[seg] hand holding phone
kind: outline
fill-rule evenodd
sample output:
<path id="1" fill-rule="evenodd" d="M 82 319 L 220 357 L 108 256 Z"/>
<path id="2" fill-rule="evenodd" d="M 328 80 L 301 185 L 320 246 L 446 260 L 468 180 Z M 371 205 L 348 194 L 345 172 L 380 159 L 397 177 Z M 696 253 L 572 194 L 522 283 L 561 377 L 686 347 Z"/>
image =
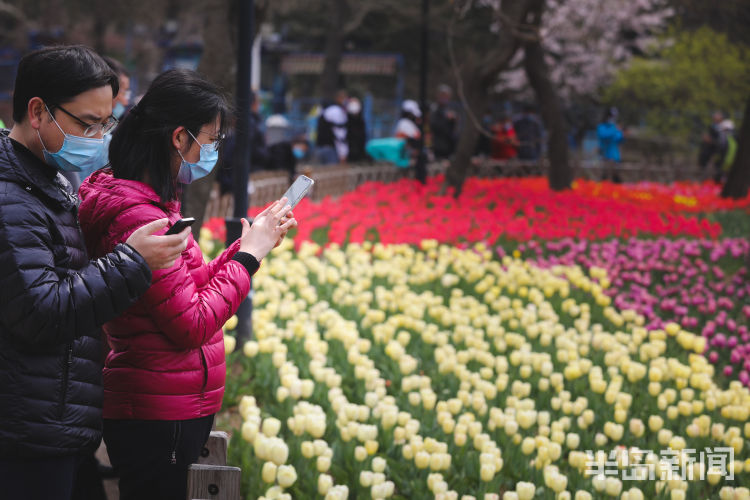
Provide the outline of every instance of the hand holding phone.
<path id="1" fill-rule="evenodd" d="M 191 217 L 187 218 L 182 218 L 176 222 L 169 229 L 165 234 L 166 235 L 178 234 L 186 228 L 191 226 L 195 221 L 195 219 Z"/>
<path id="2" fill-rule="evenodd" d="M 274 202 L 265 209 L 254 218 L 251 226 L 246 219 L 242 219 L 243 230 L 241 236 L 240 251 L 250 253 L 259 261 L 267 255 L 270 250 L 276 246 L 290 228 L 296 226 L 296 220 L 290 216 L 291 212 L 288 201 L 283 198 Z"/>

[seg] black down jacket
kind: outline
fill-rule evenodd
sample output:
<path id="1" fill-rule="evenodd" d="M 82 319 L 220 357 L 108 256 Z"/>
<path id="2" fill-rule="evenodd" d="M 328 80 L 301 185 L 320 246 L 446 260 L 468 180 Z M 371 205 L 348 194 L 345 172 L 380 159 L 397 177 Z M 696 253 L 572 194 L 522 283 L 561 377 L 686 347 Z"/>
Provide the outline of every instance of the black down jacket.
<path id="1" fill-rule="evenodd" d="M 120 245 L 109 255 L 89 262 L 77 218 L 77 198 L 64 178 L 21 145 L 10 140 L 6 130 L 0 133 L 0 459 L 61 456 L 85 452 L 96 448 L 101 440 L 102 364 L 102 347 L 99 327 L 125 310 L 150 286 L 151 273 L 145 261 L 131 246 Z"/>

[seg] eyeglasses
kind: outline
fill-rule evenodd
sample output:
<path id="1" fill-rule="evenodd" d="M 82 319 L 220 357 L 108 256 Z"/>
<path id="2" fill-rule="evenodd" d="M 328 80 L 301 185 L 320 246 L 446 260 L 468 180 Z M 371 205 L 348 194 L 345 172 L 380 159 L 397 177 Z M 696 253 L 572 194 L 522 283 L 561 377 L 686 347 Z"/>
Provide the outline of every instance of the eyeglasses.
<path id="1" fill-rule="evenodd" d="M 86 122 L 68 111 L 59 105 L 54 105 L 51 109 L 59 109 L 69 116 L 77 121 L 82 125 L 86 127 L 83 133 L 83 137 L 90 138 L 100 133 L 103 135 L 108 133 L 118 124 L 118 120 L 113 116 L 110 115 L 104 123 L 97 123 L 91 124 Z M 48 112 L 54 117 L 54 116 L 48 107 Z"/>
<path id="2" fill-rule="evenodd" d="M 190 135 L 198 144 L 201 148 L 205 148 L 209 151 L 218 151 L 222 141 L 225 139 L 225 134 L 221 134 L 217 137 L 213 137 L 211 143 L 202 144 L 198 142 L 197 138 L 188 130 L 186 129 Z M 201 133 L 210 134 L 207 132 L 203 131 L 199 131 L 198 134 L 199 136 Z"/>

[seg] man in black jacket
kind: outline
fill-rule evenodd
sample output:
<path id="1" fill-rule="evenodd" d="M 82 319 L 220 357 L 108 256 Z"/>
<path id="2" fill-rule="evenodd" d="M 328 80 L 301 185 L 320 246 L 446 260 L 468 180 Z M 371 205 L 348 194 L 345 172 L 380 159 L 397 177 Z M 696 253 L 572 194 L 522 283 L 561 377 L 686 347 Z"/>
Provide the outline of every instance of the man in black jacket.
<path id="1" fill-rule="evenodd" d="M 454 111 L 449 108 L 450 100 L 452 96 L 452 89 L 448 86 L 443 84 L 438 87 L 437 100 L 433 105 L 430 111 L 430 129 L 432 136 L 432 147 L 434 155 L 438 159 L 449 159 L 454 152 L 456 143 L 457 133 L 457 119 Z"/>
<path id="2" fill-rule="evenodd" d="M 99 327 L 128 308 L 150 287 L 151 270 L 170 267 L 185 247 L 188 231 L 170 237 L 151 234 L 166 227 L 166 218 L 137 229 L 128 240 L 103 258 L 89 261 L 77 220 L 78 199 L 61 172 L 103 165 L 107 158 L 101 137 L 112 128 L 112 98 L 118 91 L 117 77 L 97 54 L 83 46 L 46 48 L 26 55 L 19 64 L 14 94 L 12 131 L 0 131 L 0 486 L 0 498 L 47 499 L 71 498 L 74 478 L 81 460 L 99 446 L 101 435 L 101 368 L 102 348 Z"/>

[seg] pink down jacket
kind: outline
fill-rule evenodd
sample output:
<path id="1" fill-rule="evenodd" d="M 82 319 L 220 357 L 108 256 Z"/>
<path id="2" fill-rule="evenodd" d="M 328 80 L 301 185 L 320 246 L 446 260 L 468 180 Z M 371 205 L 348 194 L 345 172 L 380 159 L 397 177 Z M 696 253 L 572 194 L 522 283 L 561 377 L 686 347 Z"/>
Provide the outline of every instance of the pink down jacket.
<path id="1" fill-rule="evenodd" d="M 104 325 L 104 331 L 111 349 L 106 358 L 103 374 L 103 417 L 112 419 L 179 420 L 203 417 L 217 412 L 221 407 L 226 373 L 222 326 L 236 311 L 242 299 L 247 296 L 250 285 L 250 275 L 244 266 L 231 259 L 240 246 L 238 241 L 212 262 L 205 264 L 200 248 L 190 235 L 187 248 L 171 269 L 153 271 L 152 284 L 142 297 L 122 315 Z M 178 202 L 162 203 L 154 190 L 145 183 L 113 178 L 110 168 L 93 173 L 78 190 L 81 198 L 79 217 L 90 257 L 99 257 L 111 251 L 119 243 L 125 242 L 135 229 L 157 219 L 168 217 L 171 225 L 180 218 Z"/>

